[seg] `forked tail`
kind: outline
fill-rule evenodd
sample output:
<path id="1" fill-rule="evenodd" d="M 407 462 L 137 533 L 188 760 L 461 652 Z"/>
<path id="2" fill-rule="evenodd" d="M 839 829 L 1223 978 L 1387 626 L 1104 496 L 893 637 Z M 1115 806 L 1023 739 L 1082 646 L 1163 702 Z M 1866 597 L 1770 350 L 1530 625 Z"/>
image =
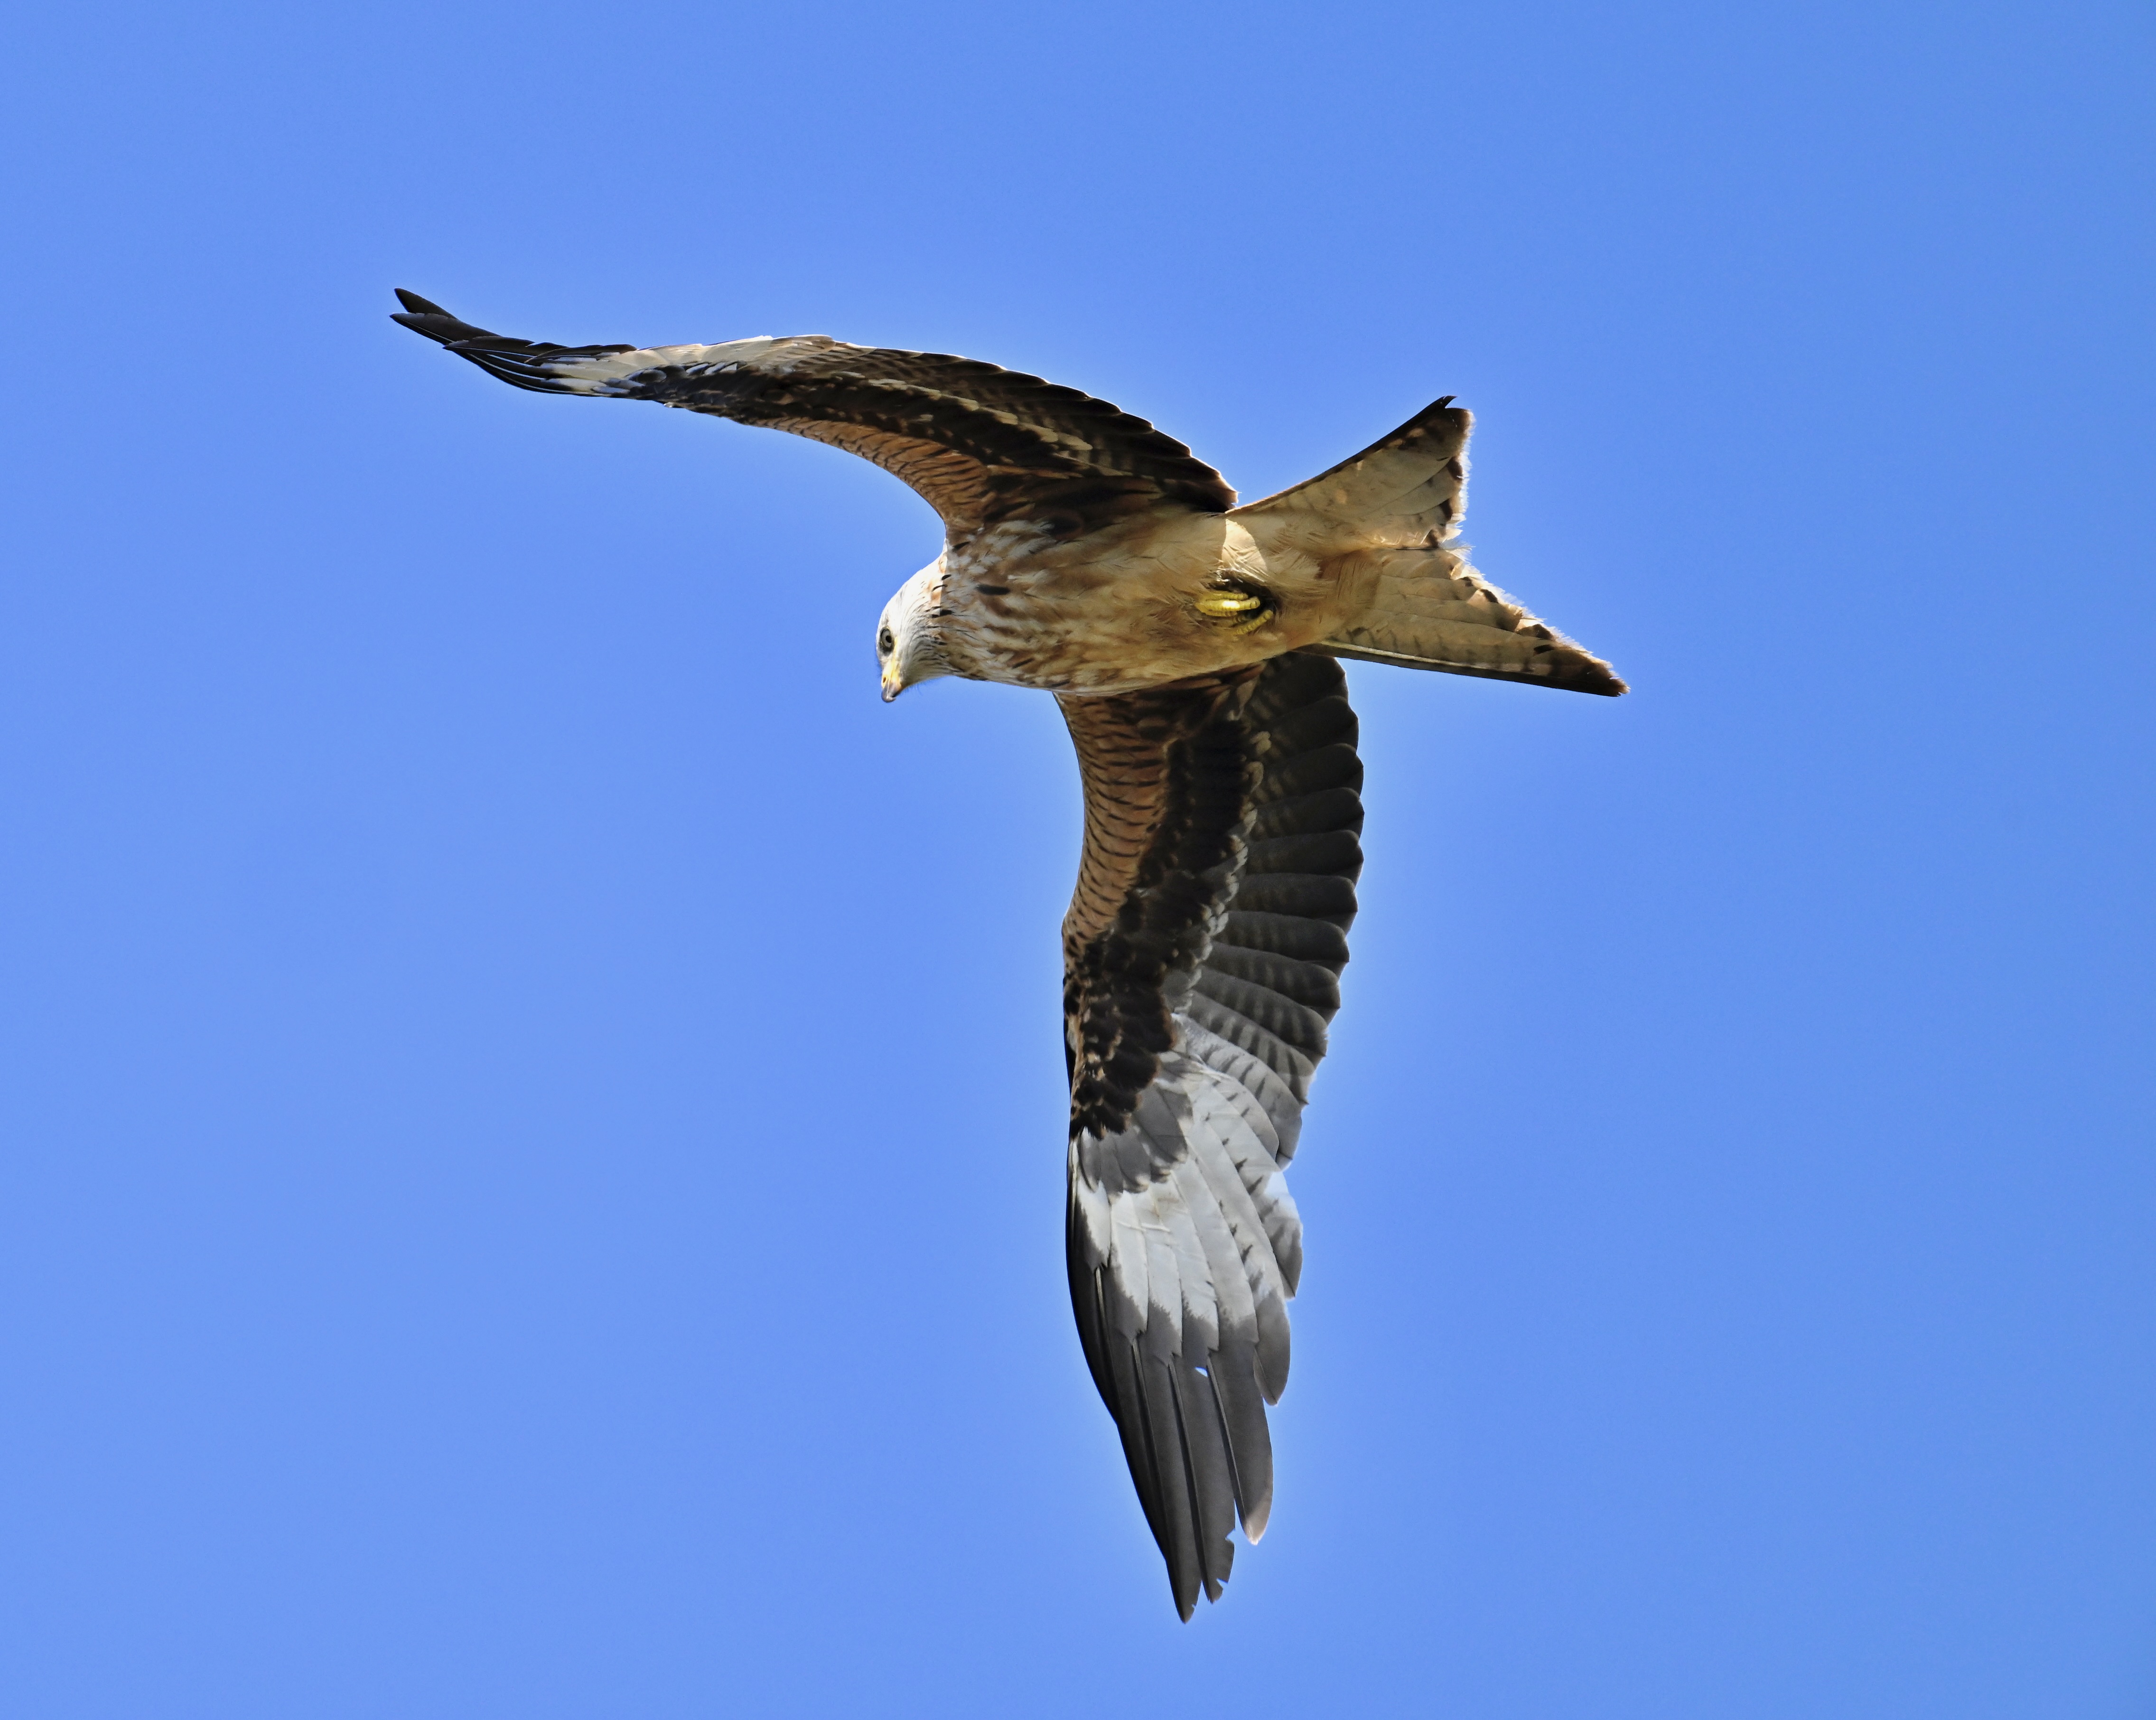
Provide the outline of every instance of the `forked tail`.
<path id="1" fill-rule="evenodd" d="M 1485 581 L 1465 560 L 1465 546 L 1453 542 L 1465 504 L 1466 451 L 1472 416 L 1445 397 L 1367 449 L 1314 479 L 1234 511 L 1239 517 L 1261 516 L 1315 556 L 1359 598 L 1353 623 L 1309 648 L 1343 657 L 1614 696 L 1628 690 L 1609 665 L 1562 635 Z"/>

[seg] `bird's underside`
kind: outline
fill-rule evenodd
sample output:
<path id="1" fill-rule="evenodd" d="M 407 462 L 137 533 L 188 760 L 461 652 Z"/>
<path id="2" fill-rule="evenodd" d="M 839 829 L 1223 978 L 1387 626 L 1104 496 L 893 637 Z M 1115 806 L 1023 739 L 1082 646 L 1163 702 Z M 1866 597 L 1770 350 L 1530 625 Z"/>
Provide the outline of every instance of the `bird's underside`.
<path id="1" fill-rule="evenodd" d="M 943 673 L 1055 691 L 1078 753 L 1086 805 L 1080 877 L 1064 929 L 1065 1041 L 1071 1088 L 1067 1253 L 1072 1298 L 1089 1368 L 1111 1414 L 1183 1617 L 1227 1579 L 1236 1519 L 1255 1541 L 1269 1516 L 1273 1474 L 1265 1407 L 1284 1389 L 1301 1231 L 1282 1178 L 1335 1009 L 1360 868 L 1361 768 L 1339 656 L 1610 695 L 1626 690 L 1611 670 L 1482 582 L 1453 539 L 1463 501 L 1469 415 L 1443 399 L 1364 452 L 1307 482 L 1249 506 L 1182 444 L 1099 399 L 976 361 L 798 337 L 663 348 L 567 347 L 496 336 L 406 292 L 400 321 L 520 388 L 647 400 L 804 435 L 860 454 L 907 481 L 942 517 L 946 549 L 893 598 L 880 634 L 886 694 Z"/>

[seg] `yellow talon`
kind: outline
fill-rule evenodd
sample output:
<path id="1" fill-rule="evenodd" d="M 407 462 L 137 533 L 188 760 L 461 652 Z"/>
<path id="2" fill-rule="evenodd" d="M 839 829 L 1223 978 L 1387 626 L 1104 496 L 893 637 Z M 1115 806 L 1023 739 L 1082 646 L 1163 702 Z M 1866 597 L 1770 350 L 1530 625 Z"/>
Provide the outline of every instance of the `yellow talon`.
<path id="1" fill-rule="evenodd" d="M 1233 589 L 1208 591 L 1196 598 L 1196 607 L 1202 614 L 1219 619 L 1235 619 L 1263 609 L 1265 606 L 1263 599 L 1254 594 Z"/>

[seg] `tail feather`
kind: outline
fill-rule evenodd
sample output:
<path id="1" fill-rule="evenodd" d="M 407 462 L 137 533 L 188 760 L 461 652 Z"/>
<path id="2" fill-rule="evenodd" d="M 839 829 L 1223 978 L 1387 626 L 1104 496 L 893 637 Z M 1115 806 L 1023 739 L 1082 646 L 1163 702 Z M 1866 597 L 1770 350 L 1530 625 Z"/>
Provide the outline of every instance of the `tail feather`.
<path id="1" fill-rule="evenodd" d="M 1358 545 L 1406 547 L 1447 537 L 1465 507 L 1466 449 L 1472 425 L 1471 415 L 1446 396 L 1433 403 L 1369 448 L 1310 480 L 1232 511 L 1235 517 L 1265 515 L 1276 522 L 1300 515 L 1320 541 L 1329 535 L 1322 521 L 1351 526 Z"/>
<path id="2" fill-rule="evenodd" d="M 1473 418 L 1446 396 L 1361 453 L 1314 478 L 1233 511 L 1266 536 L 1321 562 L 1342 589 L 1363 594 L 1352 624 L 1306 649 L 1342 657 L 1613 696 L 1628 690 L 1611 668 L 1490 586 L 1465 560 L 1465 547 L 1453 542 L 1466 501 L 1466 448 Z"/>
<path id="3" fill-rule="evenodd" d="M 1347 558 L 1343 576 L 1366 583 L 1371 594 L 1353 624 L 1310 649 L 1337 656 L 1614 696 L 1629 690 L 1609 665 L 1558 633 L 1485 581 L 1454 550 L 1433 545 L 1423 548 L 1369 552 Z"/>

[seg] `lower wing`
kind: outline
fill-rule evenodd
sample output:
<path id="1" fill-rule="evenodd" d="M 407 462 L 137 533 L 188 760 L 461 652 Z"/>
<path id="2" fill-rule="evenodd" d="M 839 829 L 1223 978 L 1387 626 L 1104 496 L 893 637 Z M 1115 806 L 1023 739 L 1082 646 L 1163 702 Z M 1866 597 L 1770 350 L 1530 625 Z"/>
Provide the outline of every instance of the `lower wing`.
<path id="1" fill-rule="evenodd" d="M 1301 1266 L 1300 1221 L 1281 1173 L 1295 1150 L 1302 1106 L 1335 1009 L 1360 865 L 1361 770 L 1342 670 L 1326 657 L 1292 654 L 1215 682 L 1108 698 L 1061 700 L 1079 751 L 1087 796 L 1086 857 L 1065 933 L 1067 1039 L 1073 1084 L 1067 1254 L 1074 1307 L 1092 1377 L 1112 1415 L 1182 1616 L 1189 1617 L 1200 1590 L 1216 1600 L 1229 1571 L 1237 1516 L 1250 1541 L 1262 1534 L 1272 1499 L 1271 1454 L 1265 1409 L 1285 1388 L 1290 1355 L 1286 1313 Z"/>

